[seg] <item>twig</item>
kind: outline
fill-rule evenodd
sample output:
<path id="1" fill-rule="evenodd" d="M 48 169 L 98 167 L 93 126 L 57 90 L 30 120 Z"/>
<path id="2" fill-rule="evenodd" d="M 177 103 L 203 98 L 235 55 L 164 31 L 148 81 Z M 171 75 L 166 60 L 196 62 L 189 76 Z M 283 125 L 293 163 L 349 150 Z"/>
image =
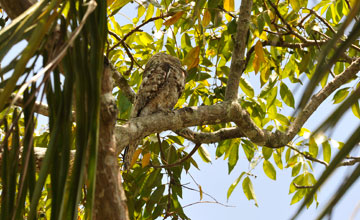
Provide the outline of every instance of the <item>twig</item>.
<path id="1" fill-rule="evenodd" d="M 327 162 L 326 162 L 313 157 L 310 155 L 304 153 L 300 151 L 296 148 L 290 145 L 285 145 L 295 151 L 303 156 L 307 159 L 312 161 L 320 163 L 326 166 L 327 168 L 328 164 Z"/>
<path id="2" fill-rule="evenodd" d="M 310 189 L 314 187 L 312 186 L 303 186 L 297 185 L 297 184 L 293 182 L 293 184 L 296 188 L 301 189 L 309 189 L 310 187 Z"/>
<path id="3" fill-rule="evenodd" d="M 141 30 L 140 29 L 140 28 L 147 24 L 151 22 L 159 19 L 163 19 L 170 16 L 174 15 L 174 13 L 173 12 L 165 15 L 161 15 L 156 17 L 151 18 L 145 21 L 140 25 L 136 27 L 126 34 L 121 41 L 120 41 L 114 45 L 109 49 L 110 51 L 112 50 L 124 42 L 125 42 L 126 39 L 134 33 Z"/>
<path id="4" fill-rule="evenodd" d="M 129 85 L 127 81 L 123 76 L 122 74 L 118 72 L 112 64 L 108 61 L 107 61 L 109 65 L 110 65 L 111 71 L 113 72 L 113 76 L 117 85 L 118 86 L 119 86 L 121 90 L 131 103 L 133 103 L 135 99 L 136 94 L 135 93 Z M 105 59 L 107 60 L 107 58 Z"/>

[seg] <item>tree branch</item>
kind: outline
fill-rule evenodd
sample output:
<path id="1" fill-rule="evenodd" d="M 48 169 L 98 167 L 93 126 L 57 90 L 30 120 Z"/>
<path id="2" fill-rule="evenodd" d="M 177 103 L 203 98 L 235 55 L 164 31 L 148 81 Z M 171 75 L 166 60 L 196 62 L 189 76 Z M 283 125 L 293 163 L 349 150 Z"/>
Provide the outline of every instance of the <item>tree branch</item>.
<path id="1" fill-rule="evenodd" d="M 286 134 L 287 137 L 286 142 L 290 141 L 299 131 L 304 124 L 313 113 L 328 96 L 342 85 L 352 78 L 356 76 L 356 75 L 360 70 L 360 58 L 357 58 L 349 67 L 336 77 L 330 82 L 322 89 L 318 93 L 313 96 L 305 107 L 298 115 L 290 126 Z"/>
<path id="2" fill-rule="evenodd" d="M 247 41 L 248 32 L 250 20 L 251 11 L 253 2 L 252 0 L 242 0 L 241 3 L 239 17 L 237 23 L 236 36 L 234 40 L 234 49 L 232 55 L 229 77 L 227 81 L 227 85 L 225 95 L 225 100 L 229 101 L 230 100 L 236 100 L 238 96 L 239 83 L 244 67 L 244 58 Z"/>
<path id="3" fill-rule="evenodd" d="M 242 137 L 246 137 L 245 136 L 238 127 L 233 127 L 235 128 L 226 128 L 220 129 L 214 132 L 197 132 L 193 131 L 188 128 L 185 128 L 180 130 L 174 131 L 177 134 L 193 142 L 194 143 L 201 143 L 205 144 L 214 143 L 224 140 L 229 139 Z"/>
<path id="4" fill-rule="evenodd" d="M 135 98 L 135 93 L 132 89 L 128 84 L 127 80 L 124 78 L 122 74 L 118 72 L 112 64 L 108 61 L 107 61 L 110 66 L 112 73 L 112 75 L 115 81 L 116 85 L 120 87 L 121 90 L 124 94 L 129 100 L 132 104 L 134 102 Z"/>

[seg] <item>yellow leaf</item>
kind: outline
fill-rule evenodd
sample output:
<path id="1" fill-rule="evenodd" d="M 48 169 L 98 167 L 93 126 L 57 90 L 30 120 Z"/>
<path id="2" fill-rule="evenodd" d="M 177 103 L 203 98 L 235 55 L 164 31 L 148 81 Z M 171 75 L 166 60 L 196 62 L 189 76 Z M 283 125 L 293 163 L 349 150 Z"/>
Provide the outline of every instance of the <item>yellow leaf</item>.
<path id="1" fill-rule="evenodd" d="M 139 147 L 134 153 L 134 154 L 131 161 L 129 169 L 130 167 L 131 169 L 136 162 L 139 156 L 142 151 L 141 147 L 140 149 Z"/>
<path id="2" fill-rule="evenodd" d="M 224 0 L 224 9 L 229 12 L 233 12 L 234 10 L 234 0 Z"/>
<path id="3" fill-rule="evenodd" d="M 211 19 L 211 15 L 209 11 L 210 10 L 205 10 L 202 21 L 202 24 L 205 28 L 208 24 L 209 25 Z"/>
<path id="4" fill-rule="evenodd" d="M 184 13 L 183 11 L 179 12 L 178 12 L 169 19 L 163 23 L 165 24 L 163 25 L 169 26 L 177 22 L 181 17 Z"/>
<path id="5" fill-rule="evenodd" d="M 195 46 L 197 47 L 191 49 L 187 54 L 184 59 L 184 64 L 187 65 L 187 70 L 189 70 L 195 67 L 199 64 L 199 58 L 200 48 L 199 46 Z"/>
<path id="6" fill-rule="evenodd" d="M 224 0 L 224 9 L 229 12 L 233 12 L 234 10 L 234 0 Z M 225 16 L 228 21 L 231 21 L 232 17 L 230 15 L 226 14 Z"/>
<path id="7" fill-rule="evenodd" d="M 258 73 L 259 69 L 260 69 L 261 63 L 265 61 L 264 57 L 264 53 L 261 41 L 258 41 L 255 45 L 255 55 L 253 63 L 253 68 L 254 66 L 255 73 Z"/>
<path id="8" fill-rule="evenodd" d="M 142 167 L 144 168 L 145 167 L 150 163 L 151 153 L 147 153 L 143 156 L 142 163 Z"/>

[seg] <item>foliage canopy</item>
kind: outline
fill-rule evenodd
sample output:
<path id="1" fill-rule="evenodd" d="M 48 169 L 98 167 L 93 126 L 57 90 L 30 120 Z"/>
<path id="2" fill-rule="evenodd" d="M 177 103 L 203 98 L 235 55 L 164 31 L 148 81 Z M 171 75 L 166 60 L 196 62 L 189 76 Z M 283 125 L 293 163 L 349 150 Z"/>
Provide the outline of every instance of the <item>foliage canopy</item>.
<path id="1" fill-rule="evenodd" d="M 248 200 L 257 201 L 252 182 L 252 169 L 262 169 L 270 179 L 275 180 L 278 170 L 291 169 L 293 179 L 290 184 L 291 204 L 302 202 L 299 212 L 306 206 L 317 205 L 316 192 L 337 166 L 351 165 L 356 167 L 323 211 L 318 215 L 319 220 L 330 212 L 338 200 L 359 176 L 360 158 L 352 154 L 352 150 L 360 141 L 359 124 L 345 144 L 326 136 L 349 108 L 355 117 L 360 118 L 359 97 L 360 93 L 358 73 L 360 69 L 359 45 L 360 25 L 359 18 L 360 2 L 353 0 L 324 0 L 315 5 L 306 1 L 242 0 L 240 10 L 234 0 L 184 0 L 132 1 L 128 0 L 86 1 L 52 1 L 38 2 L 10 23 L 1 17 L 0 46 L 0 59 L 7 64 L 1 67 L 0 76 L 1 144 L 2 148 L 1 175 L 2 192 L 1 219 L 17 219 L 21 216 L 58 219 L 80 217 L 91 218 L 95 201 L 101 198 L 95 192 L 96 166 L 106 162 L 98 158 L 99 130 L 104 112 L 102 105 L 102 82 L 108 59 L 115 81 L 113 94 L 118 110 L 116 126 L 109 133 L 115 132 L 119 152 L 132 138 L 145 137 L 135 154 L 131 171 L 121 171 L 122 181 L 118 184 L 124 189 L 127 201 L 126 206 L 130 219 L 154 219 L 158 218 L 187 219 L 180 203 L 183 187 L 181 179 L 183 173 L 198 167 L 199 162 L 211 163 L 211 159 L 206 144 L 216 143 L 216 158 L 225 158 L 228 163 L 228 173 L 232 172 L 242 153 L 248 160 L 251 169 L 244 170 L 227 190 L 228 199 L 239 184 Z M 165 52 L 180 59 L 188 72 L 185 89 L 175 108 L 173 115 L 162 113 L 153 116 L 128 120 L 134 96 L 140 85 L 145 64 L 152 55 L 159 52 Z M 305 123 L 329 95 L 336 109 L 314 132 L 304 128 Z M 48 129 L 38 134 L 35 130 L 37 117 L 35 113 L 49 117 Z M 10 61 L 3 58 L 22 40 L 29 41 L 24 49 Z M 319 179 L 314 179 L 313 163 L 323 164 L 327 168 Z M 135 7 L 138 14 L 124 20 L 123 12 Z M 39 167 L 38 148 L 47 149 Z M 44 112 L 40 109 L 45 105 L 34 101 L 45 98 L 47 105 Z M 191 157 L 197 151 L 203 161 L 196 161 Z M 303 92 L 300 97 L 293 94 L 298 88 Z M 140 125 L 133 132 L 130 128 L 132 124 Z M 154 133 L 169 130 L 160 137 Z M 124 199 L 121 194 L 114 193 L 114 197 Z M 145 127 L 152 123 L 156 123 L 156 128 Z M 199 185 L 200 199 L 204 193 Z M 120 155 L 119 166 L 123 162 Z"/>

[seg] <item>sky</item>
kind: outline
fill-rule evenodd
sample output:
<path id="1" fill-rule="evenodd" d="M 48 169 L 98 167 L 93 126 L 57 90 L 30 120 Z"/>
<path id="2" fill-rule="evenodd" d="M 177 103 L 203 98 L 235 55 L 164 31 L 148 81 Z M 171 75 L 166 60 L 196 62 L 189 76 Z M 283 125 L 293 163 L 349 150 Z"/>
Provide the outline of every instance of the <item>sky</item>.
<path id="1" fill-rule="evenodd" d="M 211 154 L 212 160 L 211 165 L 202 161 L 197 153 L 193 157 L 198 163 L 200 170 L 193 168 L 189 172 L 192 177 L 188 174 L 184 173 L 181 180 L 183 184 L 190 183 L 186 186 L 196 189 L 198 188 L 193 179 L 199 184 L 204 192 L 209 194 L 219 202 L 218 204 L 201 203 L 188 206 L 184 210 L 188 217 L 194 220 L 245 219 L 257 220 L 266 219 L 287 220 L 294 214 L 301 202 L 290 206 L 290 202 L 293 194 L 289 195 L 289 186 L 293 178 L 291 176 L 291 169 L 285 169 L 281 170 L 276 167 L 277 177 L 276 181 L 270 179 L 264 174 L 261 162 L 252 173 L 257 176 L 251 178 L 259 207 L 254 206 L 254 201 L 248 201 L 243 192 L 240 182 L 227 202 L 226 196 L 228 188 L 241 173 L 250 169 L 246 157 L 241 149 L 239 151 L 239 161 L 229 176 L 227 161 L 222 158 L 215 159 L 216 144 L 210 145 L 205 145 Z M 314 219 L 334 193 L 341 182 L 349 173 L 349 167 L 340 167 L 332 176 L 321 189 L 318 195 L 319 208 L 316 208 L 314 204 L 308 209 L 302 212 L 302 215 L 297 219 Z M 352 187 L 338 204 L 332 215 L 332 219 L 337 220 L 349 219 L 356 209 L 360 209 L 360 181 L 358 180 Z M 336 140 L 343 141 L 352 133 L 353 128 L 359 124 L 359 119 L 354 116 L 348 111 L 333 132 L 331 137 Z M 313 131 L 331 112 L 334 107 L 331 101 L 332 95 L 320 107 L 312 116 L 304 126 Z M 183 189 L 183 199 L 180 201 L 183 206 L 199 202 L 200 198 L 199 192 Z M 124 13 L 130 18 L 135 17 L 137 13 L 134 8 L 126 7 L 119 12 Z M 250 75 L 248 79 L 254 87 L 257 93 L 260 87 L 257 77 Z M 317 179 L 323 170 L 322 164 L 314 164 L 315 174 Z M 127 19 L 120 15 L 116 18 L 119 23 L 128 23 Z M 294 94 L 296 101 L 301 95 L 301 90 Z M 213 199 L 205 195 L 202 201 L 213 201 Z M 24 44 L 24 42 L 14 49 L 20 51 Z M 360 213 L 357 213 L 354 219 L 360 219 Z M 11 57 L 5 57 L 3 67 L 9 58 Z M 241 2 L 236 1 L 236 9 Z M 332 156 L 336 149 L 332 149 Z M 11 52 L 12 57 L 16 52 Z M 287 115 L 292 115 L 290 110 Z"/>

